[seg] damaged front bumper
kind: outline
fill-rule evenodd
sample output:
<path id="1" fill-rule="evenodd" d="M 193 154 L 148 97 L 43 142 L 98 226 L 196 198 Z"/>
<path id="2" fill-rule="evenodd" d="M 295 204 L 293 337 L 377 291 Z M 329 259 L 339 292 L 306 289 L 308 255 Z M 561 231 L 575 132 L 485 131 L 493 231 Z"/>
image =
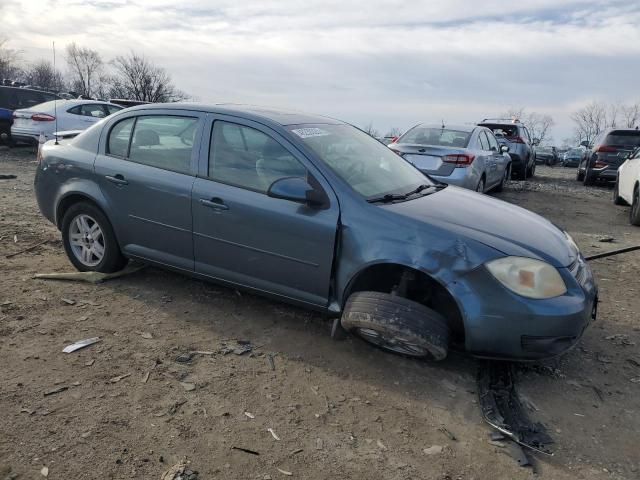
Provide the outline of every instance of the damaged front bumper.
<path id="1" fill-rule="evenodd" d="M 588 325 L 597 315 L 598 290 L 589 267 L 581 256 L 571 267 L 558 269 L 567 286 L 567 293 L 555 298 L 540 300 L 522 297 L 499 285 L 486 269 L 478 268 L 447 286 L 458 301 L 463 313 L 465 329 L 465 349 L 477 357 L 516 360 L 538 360 L 562 354 L 576 345 Z"/>

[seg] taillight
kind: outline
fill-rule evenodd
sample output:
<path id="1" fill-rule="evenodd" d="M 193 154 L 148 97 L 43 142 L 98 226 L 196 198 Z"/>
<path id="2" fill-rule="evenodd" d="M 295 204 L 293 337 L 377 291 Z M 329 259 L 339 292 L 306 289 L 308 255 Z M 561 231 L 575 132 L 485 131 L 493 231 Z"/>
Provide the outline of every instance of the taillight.
<path id="1" fill-rule="evenodd" d="M 393 136 L 392 138 L 392 142 L 390 143 L 396 143 L 398 141 L 399 137 L 397 136 Z"/>
<path id="2" fill-rule="evenodd" d="M 469 154 L 454 154 L 450 155 L 443 156 L 443 162 L 448 163 L 455 164 L 455 168 L 460 168 L 469 166 L 474 160 L 476 156 Z"/>
<path id="3" fill-rule="evenodd" d="M 596 161 L 594 165 L 594 168 L 604 168 L 608 166 L 608 164 L 603 162 L 597 161 Z"/>
<path id="4" fill-rule="evenodd" d="M 55 117 L 51 115 L 40 113 L 38 113 L 31 116 L 31 120 L 36 121 L 44 121 L 46 122 L 55 120 Z"/>
<path id="5" fill-rule="evenodd" d="M 603 153 L 613 153 L 617 152 L 617 148 L 613 147 L 614 146 L 600 145 L 596 150 L 596 152 Z"/>

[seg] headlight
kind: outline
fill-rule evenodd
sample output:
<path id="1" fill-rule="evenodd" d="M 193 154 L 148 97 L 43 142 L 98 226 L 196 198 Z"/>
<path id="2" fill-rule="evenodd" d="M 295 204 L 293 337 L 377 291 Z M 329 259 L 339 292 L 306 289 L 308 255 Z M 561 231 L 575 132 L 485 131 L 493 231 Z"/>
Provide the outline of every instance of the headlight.
<path id="1" fill-rule="evenodd" d="M 498 259 L 487 263 L 486 266 L 492 275 L 507 288 L 519 295 L 530 298 L 539 299 L 553 298 L 564 294 L 567 290 L 566 285 L 556 268 L 545 262 L 529 258 L 512 256 Z"/>

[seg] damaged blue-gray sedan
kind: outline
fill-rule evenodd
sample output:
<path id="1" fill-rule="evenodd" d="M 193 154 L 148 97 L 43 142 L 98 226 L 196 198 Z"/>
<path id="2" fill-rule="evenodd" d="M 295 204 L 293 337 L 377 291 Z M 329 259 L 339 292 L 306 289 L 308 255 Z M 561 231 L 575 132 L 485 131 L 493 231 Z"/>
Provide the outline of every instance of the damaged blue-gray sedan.
<path id="1" fill-rule="evenodd" d="M 78 271 L 112 272 L 121 269 L 130 258 L 321 311 L 340 319 L 345 329 L 386 350 L 417 357 L 443 359 L 450 349 L 463 349 L 479 357 L 537 359 L 560 354 L 575 345 L 597 310 L 597 289 L 590 269 L 570 236 L 540 216 L 504 202 L 432 180 L 377 141 L 353 126 L 329 118 L 251 107 L 184 104 L 157 104 L 130 108 L 109 117 L 64 145 L 48 142 L 41 148 L 35 184 L 38 203 L 43 214 L 61 230 L 65 252 Z"/>

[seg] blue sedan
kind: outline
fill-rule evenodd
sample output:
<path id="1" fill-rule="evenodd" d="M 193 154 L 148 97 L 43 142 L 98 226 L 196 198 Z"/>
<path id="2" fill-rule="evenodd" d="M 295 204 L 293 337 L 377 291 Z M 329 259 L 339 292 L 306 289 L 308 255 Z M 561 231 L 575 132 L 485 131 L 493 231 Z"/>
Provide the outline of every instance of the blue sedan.
<path id="1" fill-rule="evenodd" d="M 94 125 L 66 144 L 46 143 L 40 151 L 35 186 L 40 211 L 61 230 L 64 248 L 72 264 L 81 271 L 114 272 L 133 259 L 320 311 L 340 319 L 344 329 L 386 350 L 416 357 L 443 359 L 451 348 L 461 348 L 477 356 L 533 360 L 560 354 L 575 345 L 597 310 L 597 288 L 588 265 L 570 236 L 542 217 L 496 199 L 434 181 L 370 136 L 350 125 L 324 117 L 251 107 L 186 104 L 143 105 L 119 112 Z"/>

